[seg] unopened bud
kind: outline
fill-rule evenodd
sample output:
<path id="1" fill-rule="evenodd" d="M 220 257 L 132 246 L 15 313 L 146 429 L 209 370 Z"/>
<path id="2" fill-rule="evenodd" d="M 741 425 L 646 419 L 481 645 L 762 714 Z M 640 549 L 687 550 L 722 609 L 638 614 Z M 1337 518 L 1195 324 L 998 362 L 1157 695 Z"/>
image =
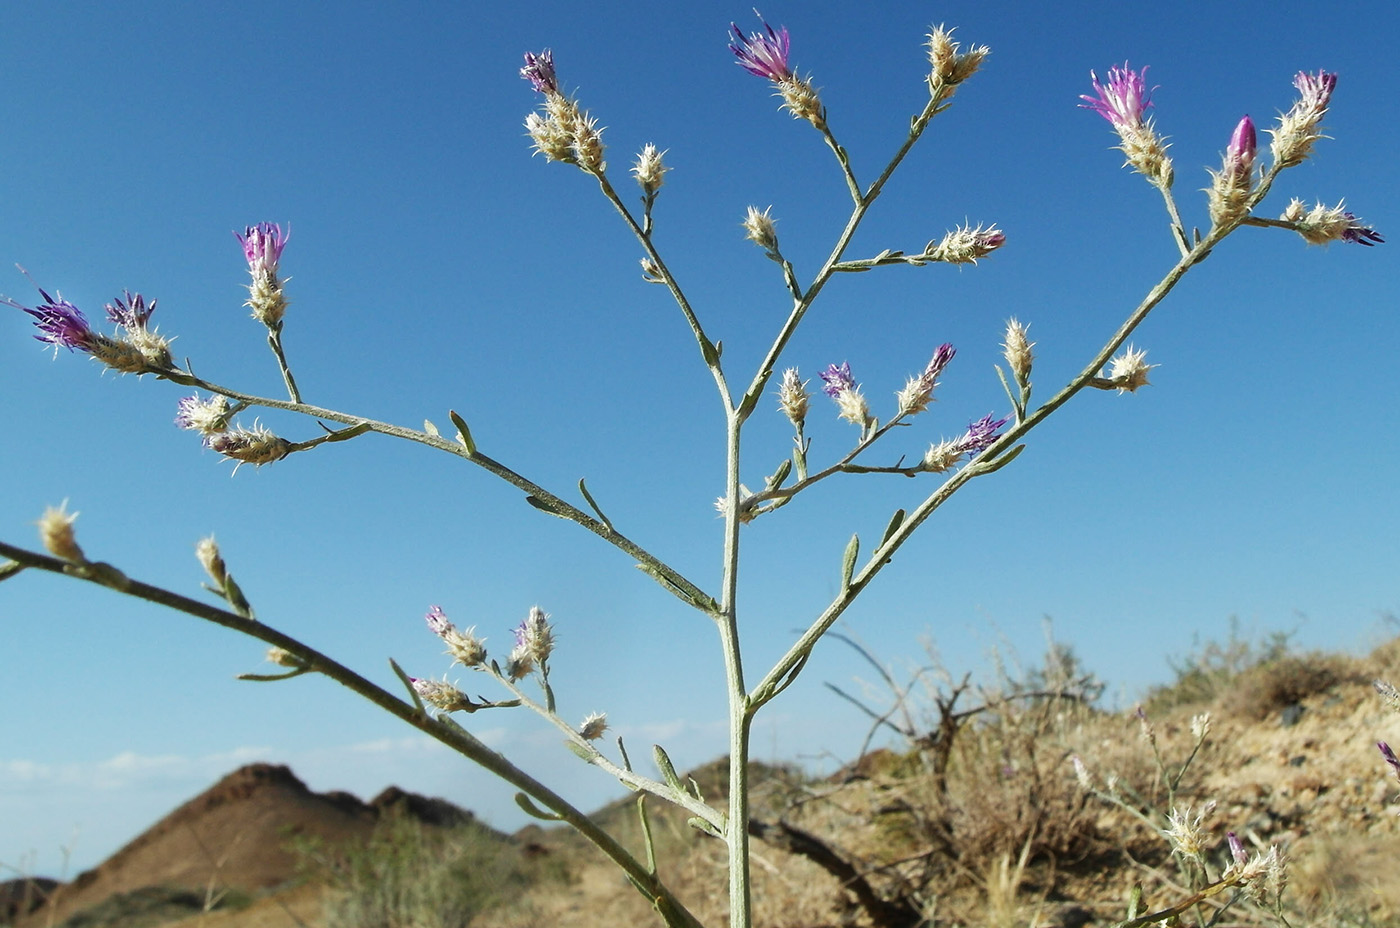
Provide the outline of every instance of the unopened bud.
<path id="1" fill-rule="evenodd" d="M 977 71 L 983 60 L 991 51 L 987 46 L 972 46 L 966 52 L 961 51 L 959 43 L 952 39 L 953 30 L 940 25 L 932 28 L 928 36 L 927 47 L 931 70 L 928 80 L 930 91 L 935 97 L 951 97 L 958 85 Z"/>
<path id="2" fill-rule="evenodd" d="M 787 368 L 784 373 L 778 390 L 779 408 L 790 421 L 799 429 L 803 426 L 808 411 L 810 394 L 806 390 L 806 381 L 803 381 L 797 368 Z"/>
<path id="3" fill-rule="evenodd" d="M 602 737 L 608 727 L 606 713 L 591 713 L 586 717 L 579 730 L 580 736 L 586 740 L 596 740 Z"/>
<path id="4" fill-rule="evenodd" d="M 1022 324 L 1014 317 L 1008 320 L 1003 346 L 1005 358 L 1019 386 L 1028 386 L 1034 358 L 1032 351 L 1034 344 L 1028 341 L 1027 334 L 1028 326 Z"/>
<path id="5" fill-rule="evenodd" d="M 746 233 L 746 237 L 764 249 L 771 257 L 775 257 L 779 254 L 778 243 L 775 226 L 775 220 L 770 217 L 771 205 L 760 212 L 755 206 L 750 206 L 747 211 L 747 215 L 742 225 Z"/>
<path id="6" fill-rule="evenodd" d="M 664 173 L 671 169 L 664 166 L 662 162 L 663 151 L 658 151 L 655 145 L 651 143 L 647 143 L 639 154 L 636 162 L 631 170 L 637 182 L 647 196 L 654 196 L 664 183 Z"/>
<path id="7" fill-rule="evenodd" d="M 457 711 L 472 711 L 477 708 L 463 692 L 448 682 L 425 679 L 411 678 L 412 686 L 421 699 L 438 709 L 446 712 Z"/>
<path id="8" fill-rule="evenodd" d="M 444 641 L 448 648 L 447 653 L 453 657 L 454 661 L 468 667 L 474 667 L 482 664 L 487 656 L 483 640 L 474 634 L 474 628 L 469 628 L 464 631 L 457 629 L 445 615 L 440 607 L 435 605 L 430 608 L 425 618 L 430 629 Z"/>
<path id="9" fill-rule="evenodd" d="M 259 466 L 279 460 L 291 452 L 291 444 L 261 425 L 255 424 L 251 430 L 242 427 L 209 435 L 205 440 L 206 447 L 240 463 L 249 463 Z"/>
<path id="10" fill-rule="evenodd" d="M 58 558 L 77 564 L 86 563 L 86 558 L 76 539 L 73 524 L 79 513 L 67 513 L 65 500 L 58 508 L 48 507 L 37 523 L 42 544 L 48 552 Z"/>
<path id="11" fill-rule="evenodd" d="M 976 262 L 1001 246 L 1005 243 L 1005 235 L 994 226 L 984 228 L 980 223 L 978 227 L 965 226 L 946 233 L 942 240 L 936 243 L 930 241 L 923 255 L 930 260 L 959 264 Z"/>
<path id="12" fill-rule="evenodd" d="M 200 540 L 196 546 L 196 557 L 218 589 L 224 589 L 228 576 L 227 569 L 219 548 L 213 536 L 209 536 Z"/>

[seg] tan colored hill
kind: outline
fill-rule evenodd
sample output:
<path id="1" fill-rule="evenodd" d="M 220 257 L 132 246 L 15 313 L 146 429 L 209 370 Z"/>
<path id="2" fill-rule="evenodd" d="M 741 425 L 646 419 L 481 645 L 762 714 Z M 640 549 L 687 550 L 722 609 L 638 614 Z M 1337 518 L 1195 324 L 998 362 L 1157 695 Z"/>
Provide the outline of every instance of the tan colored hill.
<path id="1" fill-rule="evenodd" d="M 456 825 L 471 821 L 472 815 L 441 799 L 430 799 L 390 788 L 368 803 L 346 792 L 313 793 L 285 766 L 253 764 L 232 772 L 209 789 L 174 810 L 97 867 L 54 889 L 50 904 L 16 923 L 17 928 L 60 923 L 71 915 L 122 894 L 131 894 L 157 887 L 176 888 L 195 893 L 196 901 L 219 896 L 232 889 L 251 894 L 289 884 L 297 875 L 298 859 L 290 847 L 292 838 L 311 838 L 331 844 L 366 840 L 384 816 L 394 810 L 431 825 Z"/>

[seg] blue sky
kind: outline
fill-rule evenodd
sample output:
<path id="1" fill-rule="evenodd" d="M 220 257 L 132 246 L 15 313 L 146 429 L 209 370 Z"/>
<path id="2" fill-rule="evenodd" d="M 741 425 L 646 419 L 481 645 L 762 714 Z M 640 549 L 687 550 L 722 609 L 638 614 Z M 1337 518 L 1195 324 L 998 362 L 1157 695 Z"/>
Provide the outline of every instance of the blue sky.
<path id="1" fill-rule="evenodd" d="M 764 82 L 736 68 L 724 45 L 727 22 L 756 25 L 746 5 L 540 2 L 526 6 L 342 3 L 333 18 L 286 4 L 13 4 L 0 43 L 10 67 L 0 109 L 8 143 L 0 152 L 0 254 L 95 316 L 125 287 L 159 299 L 158 326 L 208 379 L 279 396 L 278 371 L 243 303 L 246 268 L 230 230 L 263 220 L 290 223 L 287 349 L 308 402 L 413 426 L 461 411 L 484 451 L 564 495 L 583 477 L 618 527 L 710 590 L 718 585 L 723 421 L 710 378 L 665 290 L 639 280 L 636 244 L 587 176 L 531 155 L 521 123 L 537 99 L 517 74 L 522 51 L 553 47 L 562 79 L 603 124 L 614 185 L 634 196 L 626 169 L 643 143 L 657 143 L 672 168 L 656 208 L 658 243 L 724 354 L 732 379 L 746 381 L 788 310 L 780 275 L 738 228 L 747 206 L 772 207 L 784 251 L 807 280 L 844 222 L 849 203 L 832 157 L 811 127 L 778 112 Z M 984 667 L 994 645 L 1037 657 L 1045 615 L 1123 702 L 1170 675 L 1168 660 L 1240 619 L 1246 632 L 1296 628 L 1303 646 L 1356 649 L 1379 641 L 1398 594 L 1395 246 L 1311 248 L 1290 232 L 1244 228 L 1197 268 L 1133 339 L 1159 367 L 1137 395 L 1083 394 L 1038 430 L 1016 464 L 965 489 L 930 522 L 846 617 L 846 630 L 897 667 L 924 662 L 929 638 L 953 672 Z M 1389 236 L 1397 230 L 1397 11 L 1387 3 L 1294 7 L 1251 2 L 1139 8 L 1107 3 L 978 5 L 766 4 L 764 16 L 791 29 L 794 62 L 821 87 L 832 127 L 868 183 L 925 102 L 923 34 L 938 21 L 994 51 L 896 175 L 853 244 L 852 257 L 921 246 L 963 222 L 996 222 L 1009 243 L 978 267 L 892 268 L 833 281 L 782 359 L 807 374 L 846 359 L 880 414 L 941 341 L 959 347 L 934 408 L 875 455 L 914 454 L 1006 402 L 992 369 L 1007 316 L 1031 323 L 1040 399 L 1073 376 L 1175 258 L 1158 194 L 1121 165 L 1107 122 L 1075 105 L 1092 69 L 1149 64 L 1159 129 L 1171 137 L 1185 222 L 1206 226 L 1202 188 L 1242 113 L 1264 126 L 1292 103 L 1294 72 L 1324 68 L 1342 75 L 1315 159 L 1283 175 L 1261 213 L 1276 216 L 1291 197 L 1346 203 Z M 714 632 L 589 534 L 529 510 L 516 491 L 459 460 L 373 436 L 238 472 L 170 424 L 182 387 L 107 374 L 79 355 L 50 358 L 20 312 L 0 313 L 1 539 L 30 545 L 43 507 L 68 499 L 86 551 L 145 580 L 193 593 L 202 581 L 192 545 L 211 531 L 262 618 L 389 684 L 388 656 L 421 677 L 448 670 L 421 616 L 434 603 L 499 646 L 533 603 L 553 613 L 561 639 L 554 679 L 566 715 L 604 710 L 635 750 L 659 740 L 682 766 L 723 754 L 721 667 Z M 57 577 L 26 574 L 1 586 L 0 863 L 48 873 L 91 866 L 217 776 L 254 759 L 288 763 L 315 788 L 372 793 L 390 783 L 452 799 L 506 828 L 521 824 L 506 790 L 324 680 L 242 684 L 235 674 L 263 670 L 260 647 L 220 629 Z M 746 530 L 741 598 L 749 675 L 760 675 L 835 591 L 845 540 L 877 537 L 894 508 L 916 505 L 933 484 L 876 476 L 834 480 Z M 830 642 L 756 726 L 755 754 L 833 767 L 857 750 L 865 723 L 820 685 L 870 675 L 849 649 Z M 587 806 L 617 793 L 533 718 L 501 713 L 471 718 L 475 731 Z M 746 436 L 750 487 L 788 453 L 789 427 L 767 400 Z M 815 461 L 841 455 L 855 438 L 820 398 L 809 423 Z M 294 440 L 315 435 L 315 424 L 268 414 L 261 420 Z M 35 294 L 20 273 L 0 270 L 0 292 L 29 303 Z"/>

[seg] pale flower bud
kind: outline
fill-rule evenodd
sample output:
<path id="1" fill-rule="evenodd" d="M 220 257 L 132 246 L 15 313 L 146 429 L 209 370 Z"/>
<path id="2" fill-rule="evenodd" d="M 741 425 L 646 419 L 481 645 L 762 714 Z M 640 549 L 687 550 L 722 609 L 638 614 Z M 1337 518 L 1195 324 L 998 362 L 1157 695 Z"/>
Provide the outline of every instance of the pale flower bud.
<path id="1" fill-rule="evenodd" d="M 807 382 L 802 380 L 798 368 L 787 368 L 784 373 L 778 392 L 780 410 L 799 430 L 803 425 L 808 410 L 810 394 L 805 389 Z"/>
<path id="2" fill-rule="evenodd" d="M 1005 338 L 1003 344 L 1004 356 L 1018 384 L 1024 386 L 1028 384 L 1034 358 L 1032 351 L 1035 343 L 1029 342 L 1027 336 L 1028 326 L 1022 324 L 1014 317 L 1007 321 Z"/>
<path id="3" fill-rule="evenodd" d="M 1319 70 L 1315 75 L 1300 71 L 1295 77 L 1294 84 L 1301 94 L 1289 111 L 1279 117 L 1278 128 L 1268 130 L 1272 136 L 1271 149 L 1277 167 L 1282 168 L 1299 163 L 1309 157 L 1313 143 L 1324 137 L 1320 131 L 1320 123 L 1327 110 L 1337 79 L 1337 74 Z"/>
<path id="4" fill-rule="evenodd" d="M 775 226 L 775 221 L 769 215 L 771 205 L 760 212 L 755 206 L 750 206 L 747 211 L 747 215 L 742 225 L 745 230 L 747 238 L 761 247 L 772 257 L 776 257 L 778 253 L 778 243 Z"/>
<path id="5" fill-rule="evenodd" d="M 588 714 L 579 729 L 580 736 L 586 740 L 596 740 L 602 737 L 608 727 L 606 713 L 594 713 Z"/>
<path id="6" fill-rule="evenodd" d="M 308 666 L 306 662 L 289 651 L 280 647 L 272 646 L 266 653 L 266 660 L 276 665 L 293 669 L 304 669 Z"/>
<path id="7" fill-rule="evenodd" d="M 205 435 L 225 431 L 228 427 L 228 420 L 231 409 L 228 399 L 224 395 L 216 394 L 203 401 L 195 394 L 178 401 L 175 422 L 180 428 L 197 431 Z"/>
<path id="8" fill-rule="evenodd" d="M 654 144 L 648 142 L 639 154 L 636 162 L 631 171 L 640 187 L 647 196 L 654 196 L 664 183 L 664 173 L 670 170 L 662 164 L 663 151 L 658 151 Z"/>
<path id="9" fill-rule="evenodd" d="M 928 82 L 931 94 L 945 98 L 952 96 L 958 85 L 977 71 L 983 60 L 991 51 L 987 46 L 972 46 L 965 52 L 961 51 L 959 43 L 952 40 L 953 30 L 940 25 L 932 27 L 927 39 L 928 56 L 931 67 Z"/>
<path id="10" fill-rule="evenodd" d="M 430 629 L 444 641 L 448 648 L 447 653 L 453 657 L 454 661 L 468 667 L 474 667 L 482 664 L 487 656 L 483 640 L 474 634 L 474 627 L 461 632 L 446 616 L 440 606 L 433 605 L 425 617 Z"/>
<path id="11" fill-rule="evenodd" d="M 1139 388 L 1150 384 L 1148 377 L 1149 371 L 1159 365 L 1150 365 L 1145 362 L 1146 351 L 1135 349 L 1130 343 L 1122 353 L 1110 361 L 1104 377 L 1091 381 L 1091 385 L 1104 389 L 1117 389 L 1120 394 L 1124 392 L 1134 392 Z"/>
<path id="12" fill-rule="evenodd" d="M 1205 818 L 1213 811 L 1215 804 L 1213 800 L 1193 814 L 1190 805 L 1173 808 L 1168 819 L 1168 827 L 1162 833 L 1176 851 L 1187 857 L 1202 860 L 1207 837 L 1203 825 Z"/>
<path id="13" fill-rule="evenodd" d="M 196 555 L 198 560 L 217 587 L 223 590 L 228 577 L 226 564 L 222 557 L 218 546 L 213 536 L 209 536 L 200 540 L 196 546 Z"/>
<path id="14" fill-rule="evenodd" d="M 1092 791 L 1094 787 L 1092 778 L 1081 758 L 1077 755 L 1072 755 L 1071 760 L 1079 787 L 1086 792 Z"/>
<path id="15" fill-rule="evenodd" d="M 930 241 L 923 255 L 930 260 L 959 264 L 976 262 L 1001 246 L 1005 243 L 1005 235 L 993 225 L 984 229 L 980 223 L 976 228 L 967 225 L 946 233 L 942 240 L 936 243 Z"/>
<path id="16" fill-rule="evenodd" d="M 1198 742 L 1203 742 L 1209 734 L 1211 730 L 1211 719 L 1210 714 L 1206 712 L 1193 717 L 1191 721 L 1191 731 L 1194 739 Z"/>
<path id="17" fill-rule="evenodd" d="M 541 664 L 547 661 L 551 654 L 555 643 L 553 630 L 548 621 L 548 615 L 537 606 L 532 606 L 527 616 L 515 631 L 517 648 L 525 648 L 532 663 Z"/>
<path id="18" fill-rule="evenodd" d="M 1319 202 L 1310 210 L 1306 208 L 1301 200 L 1294 198 L 1280 218 L 1294 225 L 1294 229 L 1310 244 L 1325 245 L 1335 241 L 1351 242 L 1369 247 L 1385 241 L 1381 235 L 1344 208 L 1344 201 L 1333 207 L 1325 206 Z"/>
<path id="19" fill-rule="evenodd" d="M 73 524 L 79 513 L 67 513 L 65 500 L 58 508 L 48 507 L 37 524 L 41 541 L 45 549 L 55 557 L 77 564 L 86 563 L 86 557 L 76 541 Z"/>
<path id="20" fill-rule="evenodd" d="M 279 437 L 263 426 L 255 423 L 252 429 L 242 427 L 209 435 L 205 439 L 205 446 L 239 463 L 251 463 L 257 466 L 277 461 L 291 452 L 291 443 Z"/>
<path id="21" fill-rule="evenodd" d="M 477 708 L 463 692 L 448 682 L 425 679 L 411 678 L 412 686 L 419 697 L 429 704 L 442 711 L 473 711 Z"/>

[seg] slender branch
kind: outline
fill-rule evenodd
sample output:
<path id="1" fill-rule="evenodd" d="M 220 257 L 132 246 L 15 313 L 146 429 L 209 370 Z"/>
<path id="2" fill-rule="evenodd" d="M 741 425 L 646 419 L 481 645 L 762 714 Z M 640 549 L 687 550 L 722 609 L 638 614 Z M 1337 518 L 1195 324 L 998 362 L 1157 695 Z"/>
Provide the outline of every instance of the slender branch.
<path id="1" fill-rule="evenodd" d="M 577 830 L 624 870 L 642 892 L 658 903 L 670 924 L 699 928 L 699 922 L 647 868 L 585 814 L 455 723 L 433 718 L 322 653 L 273 628 L 173 592 L 129 578 L 106 563 L 76 564 L 0 542 L 0 554 L 26 566 L 103 585 L 123 593 L 217 624 L 292 653 L 313 670 L 330 678 L 372 703 L 446 745 L 532 797 Z"/>
<path id="2" fill-rule="evenodd" d="M 580 758 L 598 767 L 631 789 L 644 791 L 683 808 L 692 814 L 708 822 L 718 830 L 723 827 L 724 816 L 711 806 L 682 790 L 676 790 L 667 784 L 638 774 L 629 766 L 620 766 L 614 763 L 556 712 L 537 702 L 506 676 L 496 673 L 491 669 L 483 670 L 512 692 L 521 705 L 534 711 L 563 733 Z"/>
<path id="3" fill-rule="evenodd" d="M 284 410 L 319 419 L 342 423 L 363 431 L 374 432 L 425 445 L 467 460 L 523 491 L 536 502 L 536 507 L 578 524 L 639 561 L 641 568 L 677 597 L 700 610 L 710 612 L 717 608 L 714 599 L 678 572 L 603 521 L 592 516 L 524 477 L 493 458 L 438 435 L 320 407 L 246 394 L 205 380 L 187 372 L 171 369 L 156 372 L 161 378 L 226 396 L 246 405 Z M 308 446 L 345 437 L 343 433 L 333 433 L 304 444 Z"/>
<path id="4" fill-rule="evenodd" d="M 282 341 L 282 329 L 280 321 L 275 327 L 269 327 L 268 343 L 275 355 L 286 386 L 292 402 L 300 404 L 302 399 L 284 352 Z"/>

